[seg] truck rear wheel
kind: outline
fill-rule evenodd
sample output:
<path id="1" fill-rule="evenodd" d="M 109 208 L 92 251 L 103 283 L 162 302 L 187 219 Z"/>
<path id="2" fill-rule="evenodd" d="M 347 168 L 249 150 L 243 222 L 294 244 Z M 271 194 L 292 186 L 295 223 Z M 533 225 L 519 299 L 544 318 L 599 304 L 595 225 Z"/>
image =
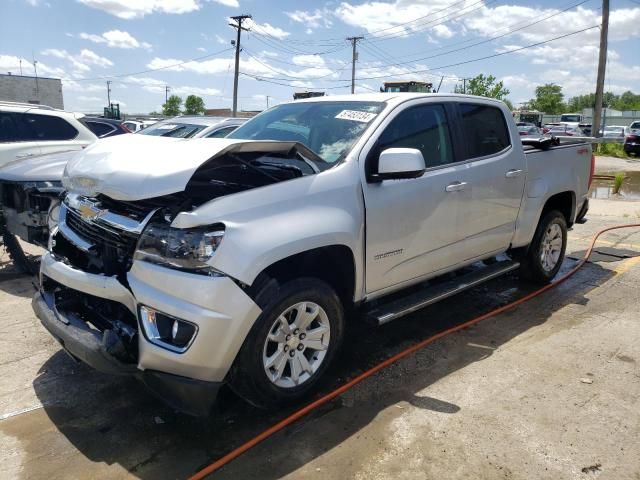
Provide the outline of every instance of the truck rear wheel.
<path id="1" fill-rule="evenodd" d="M 556 209 L 545 214 L 540 221 L 537 228 L 532 241 L 521 261 L 521 273 L 524 278 L 540 284 L 547 284 L 553 279 L 561 267 L 565 253 L 567 241 L 567 224 L 564 215 Z"/>
<path id="2" fill-rule="evenodd" d="M 323 375 L 341 345 L 344 327 L 344 313 L 342 305 L 335 291 L 323 281 L 312 278 L 303 278 L 290 281 L 281 286 L 267 304 L 246 339 L 228 376 L 229 385 L 240 396 L 255 406 L 266 408 L 294 402 L 300 399 L 314 387 Z"/>

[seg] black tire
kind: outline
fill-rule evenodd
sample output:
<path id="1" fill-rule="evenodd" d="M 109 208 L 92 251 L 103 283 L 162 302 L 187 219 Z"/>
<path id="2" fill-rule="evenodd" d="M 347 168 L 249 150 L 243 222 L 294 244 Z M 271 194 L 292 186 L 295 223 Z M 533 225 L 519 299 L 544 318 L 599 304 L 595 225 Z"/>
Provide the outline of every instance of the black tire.
<path id="1" fill-rule="evenodd" d="M 566 220 L 563 214 L 556 210 L 545 213 L 538 225 L 532 241 L 524 254 L 520 259 L 521 264 L 520 271 L 521 276 L 526 279 L 538 284 L 548 284 L 554 277 L 561 267 L 565 255 L 567 240 L 567 225 Z M 555 265 L 552 269 L 546 269 L 543 264 L 542 259 L 542 254 L 545 247 L 544 237 L 547 232 L 554 224 L 560 228 L 562 241 L 561 246 L 560 253 Z"/>
<path id="2" fill-rule="evenodd" d="M 233 391 L 248 402 L 260 408 L 271 408 L 297 402 L 310 392 L 326 371 L 341 346 L 344 330 L 344 310 L 341 302 L 335 291 L 326 283 L 316 278 L 301 278 L 289 281 L 275 290 L 271 288 L 267 291 L 272 295 L 266 303 L 261 314 L 252 328 L 235 360 L 227 378 L 228 383 Z M 284 388 L 275 384 L 268 378 L 263 361 L 263 354 L 267 337 L 273 330 L 274 323 L 282 313 L 300 302 L 313 302 L 322 308 L 326 314 L 330 328 L 330 340 L 323 359 L 314 373 L 300 385 Z"/>
<path id="3" fill-rule="evenodd" d="M 11 233 L 3 226 L 2 231 L 3 242 L 11 260 L 13 261 L 15 267 L 24 274 L 35 275 L 39 272 L 40 258 L 38 257 L 27 255 L 24 251 L 17 237 Z"/>

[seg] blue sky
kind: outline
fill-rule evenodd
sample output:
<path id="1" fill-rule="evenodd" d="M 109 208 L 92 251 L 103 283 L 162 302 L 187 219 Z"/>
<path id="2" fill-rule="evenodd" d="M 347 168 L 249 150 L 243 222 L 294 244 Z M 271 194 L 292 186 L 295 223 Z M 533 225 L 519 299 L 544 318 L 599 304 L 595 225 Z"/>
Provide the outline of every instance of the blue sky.
<path id="1" fill-rule="evenodd" d="M 65 108 L 80 111 L 100 111 L 106 103 L 106 80 L 111 78 L 112 100 L 120 102 L 127 113 L 144 113 L 161 109 L 166 85 L 183 98 L 192 93 L 202 95 L 208 108 L 229 107 L 233 82 L 233 52 L 230 42 L 236 33 L 228 24 L 228 16 L 252 13 L 251 31 L 243 34 L 239 102 L 241 109 L 259 109 L 291 99 L 293 91 L 318 87 L 330 94 L 349 93 L 351 49 L 344 37 L 362 34 L 357 69 L 357 92 L 376 91 L 385 79 L 417 79 L 437 82 L 444 76 L 441 91 L 452 91 L 457 79 L 482 73 L 496 75 L 511 91 L 509 97 L 515 104 L 531 98 L 536 85 L 552 82 L 562 85 L 567 97 L 595 90 L 599 28 L 573 33 L 599 24 L 600 4 L 597 0 L 582 1 L 440 0 L 304 1 L 278 0 L 1 0 L 0 71 L 18 74 L 21 59 L 24 74 L 33 75 L 33 59 L 37 60 L 38 75 L 63 78 Z M 630 89 L 640 94 L 640 0 L 612 0 L 606 89 L 619 93 Z M 551 43 L 541 43 L 566 34 L 573 34 Z M 504 55 L 478 61 L 472 60 L 500 53 Z M 534 47 L 505 53 L 537 43 Z"/>

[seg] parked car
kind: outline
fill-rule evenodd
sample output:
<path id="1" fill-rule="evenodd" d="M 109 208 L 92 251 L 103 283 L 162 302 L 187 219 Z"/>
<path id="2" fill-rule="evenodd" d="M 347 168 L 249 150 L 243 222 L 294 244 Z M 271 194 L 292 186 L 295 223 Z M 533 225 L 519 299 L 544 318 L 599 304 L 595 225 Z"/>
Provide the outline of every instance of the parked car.
<path id="1" fill-rule="evenodd" d="M 38 267 L 38 259 L 25 254 L 19 239 L 46 249 L 49 233 L 57 223 L 60 193 L 64 190 L 61 181 L 66 163 L 77 151 L 67 151 L 54 154 L 40 156 L 9 164 L 0 169 L 0 232 L 7 250 L 16 267 L 25 273 L 36 274 Z M 200 128 L 192 137 L 217 138 L 228 134 L 247 119 L 234 119 L 199 117 L 206 119 L 197 124 L 182 121 L 185 117 L 173 119 L 158 130 L 164 136 L 183 135 L 187 129 Z M 84 117 L 81 121 L 98 133 L 104 133 L 102 138 L 127 133 L 119 121 L 100 118 Z M 102 127 L 113 127 L 114 131 L 102 132 Z M 148 135 L 144 130 L 140 135 Z"/>
<path id="2" fill-rule="evenodd" d="M 123 122 L 123 125 L 129 130 L 134 133 L 135 133 L 145 128 L 158 122 L 158 120 L 128 120 Z"/>
<path id="3" fill-rule="evenodd" d="M 128 129 L 121 120 L 103 118 L 101 117 L 84 117 L 81 121 L 99 138 L 103 138 L 132 132 Z"/>
<path id="4" fill-rule="evenodd" d="M 592 136 L 592 124 L 586 123 L 579 123 L 578 125 L 580 129 L 581 129 L 585 136 Z"/>
<path id="5" fill-rule="evenodd" d="M 628 127 L 631 134 L 636 134 L 640 133 L 640 121 L 635 121 L 630 124 L 629 127 Z"/>
<path id="6" fill-rule="evenodd" d="M 45 106 L 0 101 L 0 167 L 12 161 L 43 154 L 72 150 L 80 150 L 96 140 L 97 136 L 82 122 L 84 115 L 79 113 L 68 112 Z"/>
<path id="7" fill-rule="evenodd" d="M 180 138 L 220 138 L 227 135 L 244 123 L 248 119 L 240 118 L 210 117 L 206 116 L 180 116 L 158 122 L 153 125 L 138 132 L 141 135 L 145 135 Z"/>
<path id="8" fill-rule="evenodd" d="M 341 348 L 346 323 L 356 310 L 381 325 L 481 282 L 520 268 L 524 276 L 542 284 L 551 281 L 562 265 L 569 229 L 587 200 L 593 158 L 589 143 L 576 142 L 556 147 L 547 138 L 524 148 L 509 109 L 494 99 L 450 94 L 383 93 L 322 97 L 278 105 L 252 119 L 224 139 L 180 141 L 135 134 L 102 140 L 76 156 L 67 166 L 63 182 L 68 191 L 61 206 L 59 224 L 41 261 L 40 288 L 32 304 L 42 323 L 72 356 L 102 371 L 134 375 L 170 405 L 193 414 L 207 414 L 223 382 L 249 402 L 269 409 L 300 399 L 315 387 Z"/>
<path id="9" fill-rule="evenodd" d="M 627 135 L 624 141 L 623 148 L 625 152 L 630 155 L 632 154 L 636 155 L 636 156 L 640 154 L 640 130 L 636 133 L 631 133 Z"/>
<path id="10" fill-rule="evenodd" d="M 566 124 L 558 124 L 554 125 L 550 124 L 546 130 L 545 134 L 549 135 L 558 136 L 584 136 L 584 133 L 579 127 Z"/>
<path id="11" fill-rule="evenodd" d="M 624 126 L 620 126 L 610 125 L 611 126 L 606 126 L 602 132 L 602 137 L 624 139 L 628 132 L 628 127 Z"/>
<path id="12" fill-rule="evenodd" d="M 520 136 L 538 136 L 542 135 L 542 130 L 536 126 L 532 124 L 527 124 L 529 125 L 518 126 L 518 131 Z"/>

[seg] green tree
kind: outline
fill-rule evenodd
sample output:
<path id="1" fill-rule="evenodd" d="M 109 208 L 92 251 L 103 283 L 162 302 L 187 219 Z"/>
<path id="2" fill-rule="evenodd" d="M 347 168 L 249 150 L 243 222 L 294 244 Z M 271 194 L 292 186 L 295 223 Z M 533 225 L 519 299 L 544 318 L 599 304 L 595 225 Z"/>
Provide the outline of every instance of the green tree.
<path id="1" fill-rule="evenodd" d="M 630 91 L 626 91 L 616 98 L 611 107 L 615 109 L 624 111 L 627 110 L 640 110 L 640 95 L 634 93 Z"/>
<path id="2" fill-rule="evenodd" d="M 503 101 L 507 106 L 509 109 L 509 110 L 513 111 L 514 110 L 514 106 L 512 102 L 508 99 L 506 97 Z"/>
<path id="3" fill-rule="evenodd" d="M 185 107 L 184 114 L 194 115 L 201 114 L 205 112 L 205 107 L 203 99 L 201 97 L 194 95 L 189 95 L 185 101 Z"/>
<path id="4" fill-rule="evenodd" d="M 467 81 L 466 88 L 466 93 L 464 85 L 459 84 L 455 86 L 454 93 L 465 93 L 471 95 L 481 96 L 493 98 L 503 101 L 510 92 L 504 85 L 502 81 L 496 83 L 496 77 L 492 75 L 485 76 L 484 74 L 480 74 L 475 77 Z"/>
<path id="5" fill-rule="evenodd" d="M 181 114 L 180 109 L 182 102 L 182 98 L 176 95 L 171 95 L 168 99 L 166 103 L 162 105 L 162 111 L 163 115 L 168 116 L 175 116 Z"/>
<path id="6" fill-rule="evenodd" d="M 566 107 L 563 101 L 564 97 L 561 86 L 551 83 L 536 87 L 535 94 L 537 98 L 529 100 L 529 108 L 534 109 L 549 114 L 562 114 Z"/>

